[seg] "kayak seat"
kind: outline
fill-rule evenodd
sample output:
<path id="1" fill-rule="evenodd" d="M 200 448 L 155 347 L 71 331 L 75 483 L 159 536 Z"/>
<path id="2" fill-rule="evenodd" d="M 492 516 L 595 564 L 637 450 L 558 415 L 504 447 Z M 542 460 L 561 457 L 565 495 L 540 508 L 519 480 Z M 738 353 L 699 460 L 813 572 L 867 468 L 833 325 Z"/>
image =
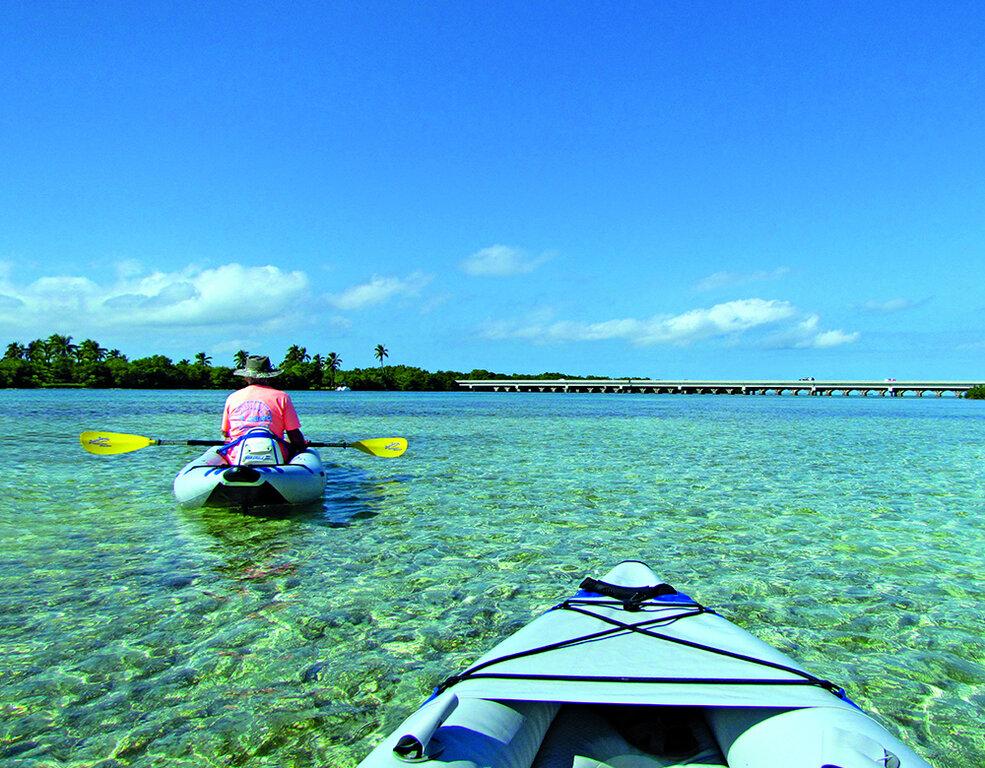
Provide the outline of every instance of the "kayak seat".
<path id="1" fill-rule="evenodd" d="M 529 768 L 534 757 L 558 709 L 558 704 L 549 702 L 501 701 L 478 699 L 467 699 L 460 702 L 435 733 L 430 746 L 434 755 L 435 765 L 451 765 L 455 768 Z"/>
<path id="2" fill-rule="evenodd" d="M 727 764 L 707 723 L 700 708 L 645 706 L 563 704 L 547 733 L 531 768 L 669 768 L 678 766 L 721 768 Z"/>
<path id="3" fill-rule="evenodd" d="M 918 758 L 867 715 L 856 709 L 828 706 L 791 709 L 709 707 L 707 711 L 709 722 L 721 744 L 734 764 L 750 768 L 870 768 L 874 766 L 892 768 L 919 765 Z"/>
<path id="4" fill-rule="evenodd" d="M 274 466 L 288 464 L 287 457 L 290 455 L 285 442 L 267 430 L 258 428 L 236 438 L 217 449 L 216 453 L 223 458 L 225 462 L 231 465 L 257 465 Z"/>

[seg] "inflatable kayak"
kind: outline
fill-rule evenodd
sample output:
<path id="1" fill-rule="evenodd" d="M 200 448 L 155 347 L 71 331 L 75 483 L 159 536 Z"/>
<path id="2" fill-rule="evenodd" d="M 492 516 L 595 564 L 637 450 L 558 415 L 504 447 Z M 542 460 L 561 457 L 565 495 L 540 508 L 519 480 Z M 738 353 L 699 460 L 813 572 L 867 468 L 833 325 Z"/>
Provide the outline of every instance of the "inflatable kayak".
<path id="1" fill-rule="evenodd" d="M 323 496 L 326 478 L 320 455 L 316 450 L 309 448 L 285 462 L 282 450 L 270 435 L 249 435 L 231 444 L 211 448 L 183 468 L 174 479 L 174 494 L 179 504 L 186 508 L 207 507 L 251 508 L 256 507 L 305 504 L 320 500 Z"/>
<path id="2" fill-rule="evenodd" d="M 928 764 L 850 700 L 841 688 L 804 670 L 788 657 L 658 579 L 644 563 L 629 561 L 619 564 L 600 580 L 585 579 L 580 591 L 513 634 L 465 670 L 445 680 L 417 712 L 411 715 L 360 764 L 361 768 L 395 768 L 413 762 L 461 768 L 664 768 L 668 766 L 763 768 L 930 768 Z"/>

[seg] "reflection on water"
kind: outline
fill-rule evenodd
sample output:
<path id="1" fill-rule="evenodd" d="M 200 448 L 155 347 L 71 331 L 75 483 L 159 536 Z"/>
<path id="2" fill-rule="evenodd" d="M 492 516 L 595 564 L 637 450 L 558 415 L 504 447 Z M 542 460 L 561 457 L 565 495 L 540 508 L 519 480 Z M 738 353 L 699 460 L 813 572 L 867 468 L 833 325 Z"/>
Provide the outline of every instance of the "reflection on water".
<path id="1" fill-rule="evenodd" d="M 408 476 L 390 475 L 387 480 L 381 482 L 374 474 L 363 467 L 338 464 L 326 464 L 327 479 L 322 517 L 330 527 L 347 527 L 357 521 L 369 520 L 389 509 L 399 509 L 406 499 L 405 483 L 409 480 Z"/>
<path id="2" fill-rule="evenodd" d="M 323 505 L 278 514 L 178 509 L 171 497 L 171 479 L 195 450 L 159 447 L 102 459 L 81 453 L 74 436 L 85 427 L 179 438 L 214 435 L 224 393 L 90 392 L 6 392 L 0 403 L 0 459 L 6 469 L 0 516 L 0 760 L 31 765 L 313 765 L 351 767 L 440 681 L 571 590 L 581 578 L 627 557 L 647 560 L 659 575 L 849 690 L 849 694 L 939 765 L 985 765 L 983 624 L 985 404 L 971 402 L 784 398 L 424 395 L 301 393 L 295 398 L 308 436 L 348 440 L 401 433 L 411 440 L 406 457 L 389 462 L 348 451 L 322 451 L 330 472 Z"/>

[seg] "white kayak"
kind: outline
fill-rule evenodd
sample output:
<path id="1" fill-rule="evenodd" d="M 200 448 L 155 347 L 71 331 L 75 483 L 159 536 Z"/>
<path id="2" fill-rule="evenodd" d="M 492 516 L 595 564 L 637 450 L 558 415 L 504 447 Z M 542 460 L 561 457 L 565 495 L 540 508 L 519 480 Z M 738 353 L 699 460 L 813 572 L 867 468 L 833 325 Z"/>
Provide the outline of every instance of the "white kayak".
<path id="1" fill-rule="evenodd" d="M 929 768 L 929 764 L 851 701 L 841 688 L 804 670 L 790 658 L 659 580 L 645 564 L 626 560 L 599 580 L 585 579 L 579 592 L 508 637 L 466 670 L 444 681 L 418 711 L 411 715 L 360 764 L 361 768 L 405 768 L 409 761 L 458 768 L 665 768 L 669 766 L 752 768 Z"/>
<path id="2" fill-rule="evenodd" d="M 246 509 L 259 507 L 308 504 L 323 498 L 326 475 L 319 453 L 310 447 L 285 463 L 282 454 L 268 437 L 248 437 L 238 447 L 235 465 L 231 465 L 223 453 L 228 451 L 227 445 L 211 448 L 183 468 L 174 479 L 174 494 L 179 504 L 186 508 L 209 507 L 228 507 Z"/>

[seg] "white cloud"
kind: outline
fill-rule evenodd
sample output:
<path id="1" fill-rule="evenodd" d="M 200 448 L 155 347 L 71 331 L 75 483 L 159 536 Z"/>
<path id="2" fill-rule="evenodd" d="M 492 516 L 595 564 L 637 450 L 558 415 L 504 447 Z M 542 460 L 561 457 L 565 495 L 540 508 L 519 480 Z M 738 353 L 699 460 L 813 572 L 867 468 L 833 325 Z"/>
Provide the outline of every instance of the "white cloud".
<path id="1" fill-rule="evenodd" d="M 829 348 L 855 342 L 860 338 L 859 332 L 853 332 L 849 333 L 839 330 L 831 330 L 818 333 L 808 345 L 815 348 Z"/>
<path id="2" fill-rule="evenodd" d="M 853 343 L 860 338 L 860 334 L 856 332 L 847 332 L 840 330 L 820 330 L 820 317 L 816 314 L 811 314 L 805 317 L 792 328 L 775 335 L 767 341 L 767 346 L 775 348 L 790 348 L 803 349 L 808 348 L 823 349 Z"/>
<path id="3" fill-rule="evenodd" d="M 623 318 L 590 323 L 554 319 L 552 315 L 540 312 L 523 323 L 502 322 L 488 323 L 481 332 L 488 339 L 525 339 L 538 343 L 600 341 L 620 339 L 638 346 L 667 345 L 687 345 L 704 340 L 718 338 L 737 339 L 745 334 L 754 333 L 753 342 L 776 348 L 828 348 L 854 342 L 860 337 L 857 332 L 850 333 L 840 330 L 820 330 L 820 317 L 815 314 L 804 316 L 791 302 L 751 298 L 717 304 L 711 307 L 694 309 L 675 315 L 659 315 L 646 319 Z M 764 339 L 761 332 L 773 333 Z"/>
<path id="4" fill-rule="evenodd" d="M 734 287 L 756 282 L 768 281 L 782 278 L 791 271 L 786 267 L 780 267 L 773 270 L 767 270 L 744 273 L 722 271 L 714 273 L 702 279 L 694 286 L 697 291 L 709 291 L 729 287 Z"/>
<path id="5" fill-rule="evenodd" d="M 192 282 L 185 281 L 166 284 L 154 293 L 149 294 L 139 293 L 120 294 L 104 301 L 104 305 L 113 309 L 132 310 L 142 310 L 167 307 L 197 298 L 201 295 Z"/>
<path id="6" fill-rule="evenodd" d="M 432 314 L 441 307 L 445 305 L 455 297 L 450 292 L 445 292 L 431 297 L 427 300 L 422 302 L 419 308 L 419 314 L 423 316 Z"/>
<path id="7" fill-rule="evenodd" d="M 285 272 L 274 266 L 246 267 L 235 262 L 209 269 L 187 268 L 178 272 L 155 272 L 141 276 L 132 269 L 122 271 L 114 284 L 101 285 L 88 278 L 68 275 L 46 276 L 24 286 L 13 285 L 8 279 L 0 279 L 0 293 L 9 299 L 0 304 L 0 320 L 13 326 L 31 329 L 62 327 L 69 322 L 74 330 L 81 327 L 103 328 L 116 327 L 216 327 L 247 324 L 266 328 L 273 320 L 292 311 L 308 295 L 308 278 L 300 271 Z"/>
<path id="8" fill-rule="evenodd" d="M 132 259 L 125 259 L 115 263 L 115 269 L 117 276 L 121 279 L 128 279 L 135 278 L 142 274 L 145 270 L 144 266 L 139 261 Z"/>
<path id="9" fill-rule="evenodd" d="M 462 270 L 468 274 L 475 276 L 507 276 L 530 273 L 551 257 L 546 254 L 536 257 L 531 257 L 521 250 L 503 245 L 494 245 L 480 250 L 464 259 L 460 265 Z"/>
<path id="10" fill-rule="evenodd" d="M 868 301 L 861 305 L 864 310 L 875 313 L 888 314 L 903 311 L 918 306 L 924 302 L 899 297 L 882 301 Z"/>
<path id="11" fill-rule="evenodd" d="M 41 277 L 28 286 L 28 294 L 16 297 L 26 304 L 29 310 L 32 306 L 31 297 L 38 304 L 43 304 L 45 314 L 85 311 L 89 303 L 98 297 L 100 287 L 89 278 L 70 276 Z"/>
<path id="12" fill-rule="evenodd" d="M 789 302 L 783 301 L 756 299 L 745 299 L 718 304 L 708 309 L 695 309 L 660 322 L 653 330 L 654 343 L 665 341 L 692 340 L 704 337 L 740 332 L 788 318 L 795 314 L 796 310 Z"/>
<path id="13" fill-rule="evenodd" d="M 433 277 L 416 272 L 404 278 L 373 276 L 369 282 L 351 287 L 341 293 L 329 297 L 330 303 L 337 308 L 343 310 L 356 310 L 379 304 L 398 296 L 417 296 Z"/>
<path id="14" fill-rule="evenodd" d="M 669 316 L 656 316 L 643 320 L 628 318 L 589 323 L 566 321 L 553 322 L 538 320 L 522 325 L 498 323 L 487 326 L 484 334 L 489 338 L 523 338 L 545 342 L 576 341 L 595 341 L 613 339 L 624 339 L 634 344 L 644 346 L 662 344 L 688 344 L 702 339 L 739 334 L 759 327 L 768 326 L 789 318 L 796 314 L 796 309 L 788 302 L 753 298 L 728 302 Z"/>
<path id="15" fill-rule="evenodd" d="M 149 324 L 191 325 L 219 323 L 264 325 L 291 311 L 308 291 L 308 278 L 300 271 L 285 272 L 274 266 L 248 267 L 233 263 L 191 274 L 175 274 L 155 273 L 139 281 L 136 295 L 145 297 L 141 310 Z"/>

